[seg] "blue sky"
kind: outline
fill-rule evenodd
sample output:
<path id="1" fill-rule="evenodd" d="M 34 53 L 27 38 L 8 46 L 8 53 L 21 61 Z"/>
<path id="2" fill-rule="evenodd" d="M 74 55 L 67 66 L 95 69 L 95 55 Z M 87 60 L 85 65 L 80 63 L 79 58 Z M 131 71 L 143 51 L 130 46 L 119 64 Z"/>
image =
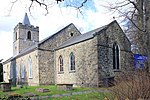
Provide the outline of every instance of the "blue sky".
<path id="1" fill-rule="evenodd" d="M 84 9 L 89 10 L 96 11 L 96 6 L 95 8 L 94 0 L 87 0 L 87 2 L 85 3 L 83 3 L 85 0 L 66 0 L 62 3 L 64 4 L 60 3 L 60 4 L 66 7 L 67 5 L 71 5 L 77 7 L 81 6 L 82 2 L 83 4 L 84 6 L 83 7 Z"/>
<path id="2" fill-rule="evenodd" d="M 49 2 L 49 14 L 48 14 L 45 16 L 46 11 L 43 8 L 36 4 L 35 6 L 31 8 L 31 16 L 28 10 L 29 5 L 30 7 L 30 2 L 28 1 L 24 2 L 24 0 L 18 0 L 16 4 L 14 6 L 8 17 L 8 15 L 11 5 L 11 3 L 10 2 L 14 0 L 2 0 L 0 6 L 0 48 L 1 46 L 0 53 L 0 58 L 5 60 L 11 57 L 12 56 L 13 48 L 13 30 L 14 28 L 18 23 L 23 21 L 24 16 L 25 12 L 27 12 L 29 17 L 30 23 L 35 26 L 39 26 L 40 30 L 40 40 L 41 40 L 53 34 L 61 29 L 67 25 L 71 23 L 74 23 L 76 27 L 80 30 L 82 34 L 93 29 L 100 27 L 109 23 L 113 20 L 113 15 L 109 13 L 101 6 L 100 5 L 104 3 L 100 0 L 89 0 L 85 5 L 82 9 L 81 7 L 82 14 L 78 12 L 75 8 L 71 7 L 61 6 L 64 4 L 56 4 L 55 0 L 52 0 L 54 2 Z"/>

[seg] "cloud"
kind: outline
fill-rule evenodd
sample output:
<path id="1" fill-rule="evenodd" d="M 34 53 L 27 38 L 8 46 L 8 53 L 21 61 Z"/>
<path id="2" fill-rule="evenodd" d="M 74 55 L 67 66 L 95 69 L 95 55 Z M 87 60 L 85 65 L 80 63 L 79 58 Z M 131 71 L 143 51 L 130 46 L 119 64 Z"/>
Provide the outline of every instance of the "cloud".
<path id="1" fill-rule="evenodd" d="M 13 47 L 12 42 L 13 44 L 12 40 L 12 36 L 13 36 L 11 32 L 0 31 L 1 35 L 0 33 L 0 48 L 1 46 L 0 53 L 0 59 L 4 59 L 5 60 L 11 57 L 12 55 L 13 49 L 12 45 Z"/>

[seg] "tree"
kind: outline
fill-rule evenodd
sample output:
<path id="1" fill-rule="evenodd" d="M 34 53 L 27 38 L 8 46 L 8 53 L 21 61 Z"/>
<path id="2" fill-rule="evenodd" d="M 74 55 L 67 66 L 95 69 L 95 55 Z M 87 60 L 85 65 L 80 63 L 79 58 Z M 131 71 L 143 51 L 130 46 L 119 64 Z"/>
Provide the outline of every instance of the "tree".
<path id="1" fill-rule="evenodd" d="M 45 11 L 46 9 L 46 14 L 50 13 L 48 11 L 49 7 L 55 4 L 60 4 L 61 2 L 64 6 L 69 7 L 73 7 L 81 13 L 81 10 L 80 9 L 90 0 L 29 0 L 30 2 L 29 6 L 28 6 L 30 14 L 31 12 L 31 8 L 36 5 L 33 4 L 37 4 L 41 7 L 44 7 Z M 16 5 L 14 4 L 20 0 L 16 0 L 12 2 L 11 1 L 10 13 L 11 11 L 12 10 L 14 5 Z"/>
<path id="2" fill-rule="evenodd" d="M 126 30 L 124 31 L 130 36 L 132 43 L 132 44 L 136 45 L 138 49 L 137 53 L 139 53 L 145 55 L 149 57 L 150 55 L 150 39 L 149 41 L 150 35 L 150 21 L 149 17 L 150 17 L 149 13 L 150 7 L 150 1 L 148 0 L 126 0 L 122 1 L 113 3 L 115 4 L 109 3 L 109 6 L 106 7 L 111 11 L 118 12 L 118 17 L 119 19 L 123 18 L 122 21 Z M 115 78 L 115 85 L 112 89 L 111 87 L 111 92 L 117 99 L 121 100 L 127 98 L 133 100 L 139 99 L 140 98 L 145 99 L 149 99 L 150 91 L 149 81 L 150 83 L 150 60 L 148 57 L 148 61 L 145 65 L 146 70 L 140 69 L 134 69 L 130 70 L 128 69 L 124 71 L 116 77 Z M 131 66 L 127 66 L 127 68 L 129 67 Z"/>
<path id="3" fill-rule="evenodd" d="M 145 55 L 149 57 L 150 55 L 150 39 L 149 41 L 150 35 L 150 17 L 149 13 L 150 7 L 150 1 L 148 0 L 126 0 L 122 1 L 117 1 L 113 3 L 115 4 L 109 3 L 108 4 L 106 7 L 109 8 L 110 11 L 117 12 L 119 16 L 117 17 L 120 19 L 122 19 L 122 21 L 124 24 L 125 31 L 130 38 L 132 44 L 137 46 L 138 50 L 137 52 L 141 54 Z M 145 69 L 146 67 L 147 71 L 150 71 L 150 67 L 147 66 L 150 66 L 150 60 L 148 57 L 148 60 L 145 66 Z"/>

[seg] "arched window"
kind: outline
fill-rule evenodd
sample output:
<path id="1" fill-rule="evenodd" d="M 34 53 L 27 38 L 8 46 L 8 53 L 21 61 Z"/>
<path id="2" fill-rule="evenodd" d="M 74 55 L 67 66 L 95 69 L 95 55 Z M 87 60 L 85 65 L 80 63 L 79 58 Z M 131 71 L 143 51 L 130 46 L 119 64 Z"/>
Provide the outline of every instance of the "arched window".
<path id="1" fill-rule="evenodd" d="M 17 36 L 17 31 L 15 35 L 15 39 L 16 41 L 18 37 Z"/>
<path id="2" fill-rule="evenodd" d="M 64 71 L 63 66 L 63 59 L 61 55 L 60 54 L 59 61 L 59 72 L 63 72 Z"/>
<path id="3" fill-rule="evenodd" d="M 28 62 L 28 67 L 29 73 L 28 71 L 29 75 L 29 78 L 32 78 L 32 61 L 31 57 L 29 57 Z"/>
<path id="4" fill-rule="evenodd" d="M 17 79 L 18 76 L 18 69 L 16 64 L 16 71 L 15 69 L 16 77 Z"/>
<path id="5" fill-rule="evenodd" d="M 72 51 L 70 54 L 70 68 L 68 69 L 72 70 L 75 70 L 75 57 Z"/>
<path id="6" fill-rule="evenodd" d="M 14 78 L 13 77 L 13 65 L 10 65 L 10 79 Z"/>
<path id="7" fill-rule="evenodd" d="M 27 34 L 27 39 L 31 40 L 31 32 L 29 30 Z"/>
<path id="8" fill-rule="evenodd" d="M 23 62 L 24 61 L 21 61 L 21 78 L 25 78 L 25 68 Z"/>
<path id="9" fill-rule="evenodd" d="M 120 63 L 119 59 L 120 61 L 119 56 L 119 47 L 116 42 L 113 44 L 113 69 L 119 69 L 119 61 Z"/>

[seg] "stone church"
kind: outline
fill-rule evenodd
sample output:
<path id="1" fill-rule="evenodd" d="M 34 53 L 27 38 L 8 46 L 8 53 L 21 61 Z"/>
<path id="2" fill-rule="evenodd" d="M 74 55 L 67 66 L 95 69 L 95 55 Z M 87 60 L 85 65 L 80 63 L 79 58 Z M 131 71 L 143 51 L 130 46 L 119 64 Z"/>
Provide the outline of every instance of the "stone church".
<path id="1" fill-rule="evenodd" d="M 72 23 L 50 36 L 39 42 L 39 27 L 31 25 L 28 17 L 26 12 L 24 19 L 22 23 L 18 23 L 14 29 L 13 36 L 13 56 L 4 62 L 3 63 L 3 68 L 4 82 L 8 82 L 10 81 L 14 84 L 26 84 L 30 86 L 34 86 L 54 84 L 72 84 L 76 86 L 93 86 L 98 87 L 103 84 L 102 79 L 106 78 L 113 77 L 123 70 L 131 66 L 132 62 L 132 58 L 131 45 L 128 39 L 120 27 L 116 20 L 109 24 L 93 30 L 89 32 L 82 34 L 80 32 Z"/>

